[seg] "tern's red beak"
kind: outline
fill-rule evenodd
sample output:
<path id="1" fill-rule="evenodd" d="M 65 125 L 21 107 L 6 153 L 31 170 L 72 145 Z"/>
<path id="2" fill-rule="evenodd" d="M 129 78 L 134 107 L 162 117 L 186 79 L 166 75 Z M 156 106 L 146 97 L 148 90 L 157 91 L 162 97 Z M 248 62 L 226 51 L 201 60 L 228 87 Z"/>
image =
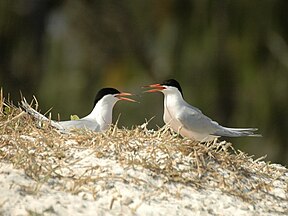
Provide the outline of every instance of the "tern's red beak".
<path id="1" fill-rule="evenodd" d="M 123 97 L 124 96 L 130 96 L 134 94 L 123 92 L 122 92 L 118 94 L 117 93 L 116 97 L 121 100 L 124 100 L 132 102 L 138 102 L 134 100 L 129 98 Z"/>
<path id="2" fill-rule="evenodd" d="M 147 88 L 153 88 L 144 92 L 150 92 L 148 93 L 154 92 L 158 92 L 163 90 L 166 89 L 165 87 L 160 84 L 150 84 L 152 85 L 144 86 L 142 87 Z"/>

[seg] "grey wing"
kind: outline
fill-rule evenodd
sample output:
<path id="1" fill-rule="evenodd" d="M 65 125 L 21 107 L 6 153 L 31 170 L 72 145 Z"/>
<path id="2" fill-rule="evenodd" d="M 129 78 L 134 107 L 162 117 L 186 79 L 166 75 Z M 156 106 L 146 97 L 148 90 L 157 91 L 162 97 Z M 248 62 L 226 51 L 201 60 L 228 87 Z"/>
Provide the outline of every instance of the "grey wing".
<path id="1" fill-rule="evenodd" d="M 181 123 L 183 127 L 189 130 L 201 133 L 213 134 L 219 128 L 219 124 L 203 114 L 199 109 L 187 104 L 187 105 L 183 107 L 181 111 L 176 117 Z"/>
<path id="2" fill-rule="evenodd" d="M 69 130 L 75 128 L 81 129 L 81 128 L 85 129 L 89 129 L 95 131 L 100 131 L 100 125 L 95 121 L 88 120 L 84 119 L 78 119 L 80 120 L 63 121 L 58 122 L 62 127 Z"/>

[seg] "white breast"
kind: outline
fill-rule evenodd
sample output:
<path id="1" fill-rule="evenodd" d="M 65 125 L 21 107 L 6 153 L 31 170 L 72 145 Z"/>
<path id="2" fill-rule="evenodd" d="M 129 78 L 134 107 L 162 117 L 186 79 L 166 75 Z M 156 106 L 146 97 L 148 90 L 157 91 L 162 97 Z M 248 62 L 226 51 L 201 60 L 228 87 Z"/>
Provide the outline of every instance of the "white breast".
<path id="1" fill-rule="evenodd" d="M 212 136 L 206 133 L 201 133 L 193 131 L 186 129 L 182 123 L 177 120 L 176 115 L 177 117 L 177 112 L 180 112 L 181 108 L 181 102 L 179 102 L 179 98 L 174 98 L 171 96 L 166 95 L 164 99 L 164 112 L 163 119 L 165 123 L 177 133 L 178 133 L 183 137 L 185 137 L 199 141 L 210 141 L 214 140 L 217 136 Z"/>

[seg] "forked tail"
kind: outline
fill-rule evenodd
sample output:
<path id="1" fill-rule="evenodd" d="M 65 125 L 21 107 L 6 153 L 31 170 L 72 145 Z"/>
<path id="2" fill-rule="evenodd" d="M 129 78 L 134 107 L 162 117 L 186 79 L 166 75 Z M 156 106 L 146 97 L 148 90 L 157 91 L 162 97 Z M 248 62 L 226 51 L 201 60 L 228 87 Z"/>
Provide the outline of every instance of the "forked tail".
<path id="1" fill-rule="evenodd" d="M 221 136 L 232 137 L 250 136 L 251 137 L 262 137 L 262 135 L 260 134 L 255 134 L 255 131 L 259 130 L 256 128 L 232 128 L 222 127 L 218 129 L 213 135 Z"/>
<path id="2" fill-rule="evenodd" d="M 63 127 L 61 125 L 54 121 L 49 119 L 45 116 L 42 114 L 38 112 L 30 106 L 27 102 L 25 98 L 23 98 L 21 102 L 22 106 L 27 113 L 31 115 L 35 118 L 40 121 L 48 121 L 52 124 L 51 125 L 61 130 L 63 130 Z"/>

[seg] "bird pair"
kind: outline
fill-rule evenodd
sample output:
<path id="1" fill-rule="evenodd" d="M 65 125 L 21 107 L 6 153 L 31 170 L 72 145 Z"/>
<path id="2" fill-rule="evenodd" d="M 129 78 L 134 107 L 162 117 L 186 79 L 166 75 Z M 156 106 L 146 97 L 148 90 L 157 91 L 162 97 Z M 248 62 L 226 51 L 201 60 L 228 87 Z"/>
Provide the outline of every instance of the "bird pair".
<path id="1" fill-rule="evenodd" d="M 217 137 L 223 136 L 230 137 L 253 136 L 261 136 L 253 133 L 258 130 L 255 128 L 228 128 L 220 125 L 203 114 L 199 109 L 188 104 L 183 98 L 183 93 L 180 84 L 174 79 L 170 79 L 161 83 L 144 86 L 152 89 L 145 91 L 146 92 L 162 92 L 164 95 L 164 113 L 163 118 L 164 122 L 176 132 L 185 137 L 203 142 L 213 140 Z M 131 96 L 131 93 L 120 92 L 116 89 L 112 88 L 102 88 L 97 94 L 95 100 L 94 107 L 91 113 L 85 117 L 78 120 L 64 121 L 55 121 L 51 120 L 51 125 L 62 131 L 68 131 L 74 128 L 84 128 L 99 132 L 107 129 L 112 122 L 112 110 L 117 101 L 122 100 L 133 102 L 136 101 L 124 96 Z M 49 119 L 32 108 L 29 105 L 24 99 L 22 103 L 23 108 L 30 114 L 41 121 L 46 120 L 50 121 Z"/>

